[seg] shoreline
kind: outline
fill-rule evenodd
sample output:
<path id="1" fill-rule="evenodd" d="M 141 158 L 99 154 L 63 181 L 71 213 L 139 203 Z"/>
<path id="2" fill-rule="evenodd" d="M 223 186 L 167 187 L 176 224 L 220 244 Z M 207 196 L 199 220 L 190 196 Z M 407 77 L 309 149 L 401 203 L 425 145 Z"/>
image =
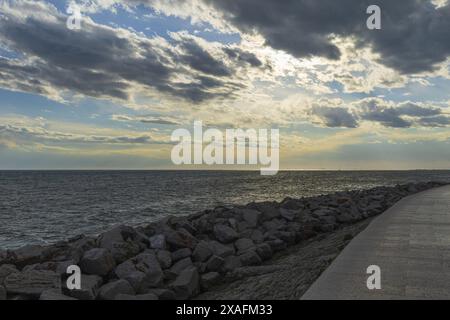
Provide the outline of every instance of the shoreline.
<path id="1" fill-rule="evenodd" d="M 139 227 L 118 226 L 97 236 L 79 236 L 47 246 L 30 245 L 14 250 L 0 250 L 0 299 L 26 299 L 59 300 L 65 299 L 142 300 L 206 298 L 205 292 L 216 290 L 227 283 L 233 282 L 233 275 L 241 273 L 245 275 L 245 270 L 265 265 L 276 260 L 285 253 L 289 256 L 289 250 L 322 240 L 339 232 L 373 217 L 383 212 L 403 197 L 446 184 L 437 182 L 429 182 L 388 187 L 378 187 L 366 190 L 346 191 L 331 194 L 299 199 L 286 198 L 280 202 L 263 202 L 225 207 L 219 207 L 183 217 L 171 216 Z M 80 290 L 70 290 L 65 286 L 67 275 L 66 270 L 69 265 L 78 265 L 83 273 Z"/>

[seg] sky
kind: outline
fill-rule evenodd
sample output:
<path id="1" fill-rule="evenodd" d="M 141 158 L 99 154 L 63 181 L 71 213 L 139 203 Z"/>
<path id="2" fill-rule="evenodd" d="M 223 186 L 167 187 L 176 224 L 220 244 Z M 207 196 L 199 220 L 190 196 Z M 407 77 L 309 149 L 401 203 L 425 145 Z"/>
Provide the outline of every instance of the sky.
<path id="1" fill-rule="evenodd" d="M 316 0 L 123 0 L 34 1 L 26 0 L 0 0 L 0 169 L 183 169 L 173 165 L 170 158 L 172 148 L 171 133 L 178 128 L 192 129 L 194 121 L 202 121 L 206 128 L 280 129 L 280 164 L 282 169 L 383 170 L 408 169 L 450 169 L 450 4 L 445 0 Z M 376 3 L 381 9 L 381 30 L 371 30 L 366 27 L 367 7 Z M 67 28 L 68 7 L 81 7 L 80 29 Z"/>

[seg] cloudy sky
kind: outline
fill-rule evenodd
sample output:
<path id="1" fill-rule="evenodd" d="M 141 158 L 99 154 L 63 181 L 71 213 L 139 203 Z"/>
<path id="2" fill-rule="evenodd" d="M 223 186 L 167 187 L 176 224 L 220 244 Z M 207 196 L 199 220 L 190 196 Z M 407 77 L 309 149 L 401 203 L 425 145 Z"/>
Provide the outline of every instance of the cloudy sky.
<path id="1" fill-rule="evenodd" d="M 170 168 L 171 134 L 176 128 L 192 128 L 193 120 L 202 120 L 206 127 L 223 128 L 280 128 L 280 162 L 283 169 L 383 169 L 450 168 L 450 4 L 445 0 L 316 0 L 123 0 L 78 0 L 83 15 L 80 31 L 67 28 L 68 8 L 72 1 L 0 0 L 0 169 L 137 169 Z M 372 4 L 380 5 L 382 12 L 382 30 L 368 30 L 366 8 Z"/>

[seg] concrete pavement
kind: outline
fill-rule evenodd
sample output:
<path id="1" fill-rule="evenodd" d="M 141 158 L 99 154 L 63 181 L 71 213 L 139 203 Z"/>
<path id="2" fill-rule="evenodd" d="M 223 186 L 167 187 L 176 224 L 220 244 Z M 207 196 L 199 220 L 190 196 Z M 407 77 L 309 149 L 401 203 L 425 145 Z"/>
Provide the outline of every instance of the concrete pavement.
<path id="1" fill-rule="evenodd" d="M 308 290 L 301 299 L 450 299 L 450 186 L 444 186 L 419 193 L 405 198 L 376 218 L 371 223 L 367 228 L 353 239 L 333 262 Z M 366 282 L 369 276 L 366 272 L 369 265 L 378 265 L 381 270 L 381 289 L 368 290 Z"/>

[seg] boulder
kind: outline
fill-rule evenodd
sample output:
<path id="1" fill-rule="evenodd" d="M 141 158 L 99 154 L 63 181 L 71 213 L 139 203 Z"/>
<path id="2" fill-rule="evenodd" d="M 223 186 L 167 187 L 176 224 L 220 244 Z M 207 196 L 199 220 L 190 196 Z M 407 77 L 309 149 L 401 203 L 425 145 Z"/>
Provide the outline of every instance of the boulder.
<path id="1" fill-rule="evenodd" d="M 104 300 L 114 300 L 117 295 L 120 294 L 125 294 L 134 295 L 135 293 L 134 289 L 133 288 L 128 281 L 122 279 L 118 279 L 120 280 L 113 281 L 106 284 L 102 286 L 99 290 L 99 296 L 98 294 L 99 299 Z"/>
<path id="2" fill-rule="evenodd" d="M 150 293 L 148 294 L 133 295 L 129 294 L 118 294 L 115 299 L 116 300 L 134 300 L 138 301 L 145 300 L 158 300 L 158 297 L 155 295 Z"/>
<path id="3" fill-rule="evenodd" d="M 114 269 L 115 265 L 115 261 L 111 253 L 107 249 L 101 248 L 94 248 L 84 253 L 84 254 L 80 262 L 80 267 L 83 272 L 87 274 L 90 274 L 104 276 Z"/>
<path id="4" fill-rule="evenodd" d="M 149 238 L 150 246 L 150 248 L 163 250 L 166 249 L 166 239 L 164 235 L 162 234 L 157 234 L 159 235 L 155 235 Z"/>
<path id="5" fill-rule="evenodd" d="M 214 255 L 208 259 L 208 260 L 206 264 L 206 269 L 209 271 L 216 271 L 220 269 L 224 262 L 224 259 L 218 256 Z"/>
<path id="6" fill-rule="evenodd" d="M 241 253 L 249 249 L 254 247 L 254 243 L 253 240 L 246 238 L 242 238 L 237 240 L 236 240 L 234 244 L 236 249 L 238 253 Z"/>
<path id="7" fill-rule="evenodd" d="M 211 250 L 213 254 L 218 256 L 224 258 L 235 253 L 234 246 L 233 247 L 226 245 L 224 245 L 216 241 L 211 241 L 207 243 L 209 244 L 208 245 Z"/>
<path id="8" fill-rule="evenodd" d="M 178 275 L 184 270 L 193 266 L 193 265 L 192 261 L 190 257 L 187 257 L 177 262 L 171 267 L 170 271 Z"/>
<path id="9" fill-rule="evenodd" d="M 104 248 L 109 250 L 114 258 L 116 263 L 118 264 L 138 254 L 141 250 L 140 244 L 138 240 L 139 239 L 137 232 L 133 228 L 124 226 L 118 226 L 106 232 L 99 236 L 98 241 L 99 247 Z"/>
<path id="10" fill-rule="evenodd" d="M 29 264 L 33 264 L 37 263 L 41 261 L 43 255 L 44 249 L 42 246 L 38 245 L 27 245 L 25 246 L 20 248 L 13 251 L 12 250 L 12 255 L 14 260 L 14 264 L 19 267 L 22 267 Z"/>
<path id="11" fill-rule="evenodd" d="M 192 254 L 192 250 L 188 248 L 181 248 L 183 249 L 179 249 L 173 252 L 172 251 L 171 257 L 173 262 L 179 261 L 180 260 L 191 256 Z"/>
<path id="12" fill-rule="evenodd" d="M 271 258 L 273 254 L 273 253 L 272 249 L 270 245 L 266 243 L 262 243 L 262 244 L 257 245 L 255 250 L 259 257 L 263 260 L 267 260 Z"/>
<path id="13" fill-rule="evenodd" d="M 19 272 L 17 268 L 13 265 L 11 264 L 2 264 L 4 265 L 0 265 L 0 285 L 2 285 L 7 276 L 11 274 L 12 273 L 17 273 Z"/>
<path id="14" fill-rule="evenodd" d="M 260 230 L 256 229 L 254 230 L 253 230 L 250 236 L 251 239 L 256 243 L 262 243 L 264 241 L 264 237 L 262 232 Z"/>
<path id="15" fill-rule="evenodd" d="M 192 250 L 193 250 L 198 242 L 196 238 L 190 234 L 187 230 L 186 230 L 182 228 L 177 231 L 171 230 L 166 231 L 165 233 L 166 241 L 169 246 L 171 250 L 175 250 L 184 248 L 188 248 Z"/>
<path id="16" fill-rule="evenodd" d="M 262 214 L 259 211 L 251 209 L 241 209 L 243 221 L 247 222 L 247 223 L 250 228 L 254 228 L 258 225 L 259 221 L 260 218 Z"/>
<path id="17" fill-rule="evenodd" d="M 232 255 L 225 258 L 224 259 L 224 265 L 222 266 L 222 270 L 226 272 L 232 271 L 242 266 L 242 264 L 240 258 L 236 256 Z"/>
<path id="18" fill-rule="evenodd" d="M 223 243 L 228 243 L 232 242 L 238 238 L 238 235 L 236 231 L 230 227 L 227 226 L 222 224 L 216 224 L 213 229 L 214 235 L 218 241 L 222 242 Z"/>
<path id="19" fill-rule="evenodd" d="M 158 250 L 158 253 L 157 251 L 156 256 L 159 262 L 162 269 L 166 269 L 171 267 L 170 266 L 172 265 L 172 256 L 170 252 L 166 250 Z"/>
<path id="20" fill-rule="evenodd" d="M 43 291 L 50 289 L 60 289 L 61 287 L 60 276 L 56 273 L 52 271 L 34 271 L 23 272 L 17 273 L 15 272 L 8 275 L 4 281 L 4 285 L 8 293 L 9 294 L 13 294 L 24 295 L 29 296 L 35 298 L 39 298 Z"/>
<path id="21" fill-rule="evenodd" d="M 213 254 L 213 252 L 208 243 L 209 242 L 204 241 L 200 241 L 195 248 L 192 255 L 194 261 L 204 262 L 205 261 Z"/>
<path id="22" fill-rule="evenodd" d="M 267 244 L 269 244 L 273 252 L 277 252 L 283 250 L 287 248 L 287 245 L 283 240 L 277 239 L 273 240 L 271 240 L 267 241 Z"/>
<path id="23" fill-rule="evenodd" d="M 103 282 L 102 278 L 97 275 L 89 275 L 81 274 L 81 289 L 67 289 L 66 284 L 63 288 L 63 293 L 71 297 L 81 300 L 95 300 L 98 294 L 99 289 Z"/>
<path id="24" fill-rule="evenodd" d="M 221 275 L 217 272 L 210 272 L 205 274 L 204 274 L 201 276 L 200 283 L 202 289 L 204 290 L 208 290 L 219 282 L 220 276 Z"/>
<path id="25" fill-rule="evenodd" d="M 199 275 L 197 270 L 194 266 L 181 272 L 174 282 L 170 285 L 175 294 L 177 300 L 185 300 L 199 293 Z"/>
<path id="26" fill-rule="evenodd" d="M 283 208 L 281 208 L 280 211 L 280 215 L 285 219 L 289 221 L 293 221 L 295 219 L 297 211 L 296 213 L 296 211 Z"/>
<path id="27" fill-rule="evenodd" d="M 77 300 L 76 298 L 70 297 L 66 295 L 62 294 L 61 290 L 56 289 L 52 289 L 43 291 L 40 296 L 39 300 L 50 300 L 54 301 L 71 300 Z"/>
<path id="28" fill-rule="evenodd" d="M 255 251 L 251 250 L 248 251 L 240 255 L 239 258 L 241 262 L 242 265 L 245 266 L 258 265 L 262 263 L 262 261 L 261 259 Z"/>

